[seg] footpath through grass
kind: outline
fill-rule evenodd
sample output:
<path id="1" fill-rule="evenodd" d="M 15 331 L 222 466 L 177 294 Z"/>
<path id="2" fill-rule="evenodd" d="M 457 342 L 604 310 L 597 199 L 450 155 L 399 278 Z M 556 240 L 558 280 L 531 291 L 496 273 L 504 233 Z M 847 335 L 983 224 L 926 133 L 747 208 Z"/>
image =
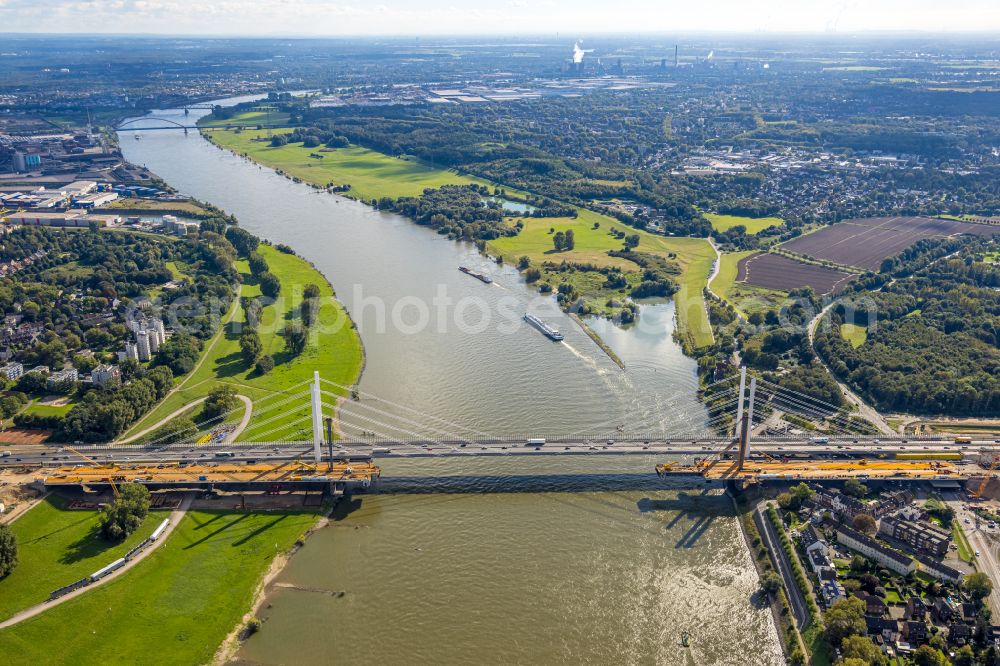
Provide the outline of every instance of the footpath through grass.
<path id="1" fill-rule="evenodd" d="M 963 529 L 956 518 L 951 525 L 954 541 L 957 547 L 957 552 L 959 559 L 967 563 L 972 563 L 974 560 L 974 552 L 968 541 Z"/>
<path id="2" fill-rule="evenodd" d="M 293 434 L 287 427 L 309 415 L 308 398 L 290 402 L 284 412 L 276 414 L 273 405 L 306 389 L 298 385 L 312 379 L 314 371 L 319 371 L 321 377 L 345 386 L 352 386 L 358 381 L 363 363 L 363 351 L 359 335 L 326 279 L 305 260 L 297 256 L 283 253 L 270 246 L 262 245 L 257 250 L 266 260 L 270 270 L 281 282 L 281 292 L 274 302 L 263 309 L 258 329 L 264 353 L 273 356 L 275 368 L 267 375 L 258 375 L 242 356 L 238 340 L 246 316 L 238 303 L 235 315 L 201 365 L 178 384 L 178 390 L 137 424 L 131 431 L 137 432 L 156 423 L 178 409 L 208 394 L 210 390 L 221 382 L 232 384 L 238 394 L 246 395 L 256 403 L 266 399 L 259 407 L 255 404 L 254 415 L 241 440 L 266 440 L 270 435 L 282 437 Z M 304 287 L 315 283 L 320 289 L 321 306 L 317 323 L 310 327 L 307 346 L 301 354 L 293 356 L 286 350 L 282 330 L 286 323 L 299 321 Z M 252 298 L 261 294 L 259 285 L 251 275 L 245 261 L 237 263 L 244 279 L 242 296 Z M 241 411 L 228 420 L 239 420 Z M 195 407 L 191 415 L 196 418 L 199 408 Z M 308 430 L 312 426 L 303 422 L 302 427 Z"/>
<path id="3" fill-rule="evenodd" d="M 249 609 L 257 583 L 276 555 L 289 549 L 317 520 L 314 512 L 237 513 L 200 511 L 188 513 L 165 543 L 121 577 L 13 627 L 0 631 L 0 653 L 8 666 L 115 664 L 151 664 L 187 666 L 209 662 L 220 644 Z"/>
<path id="4" fill-rule="evenodd" d="M 46 600 L 53 590 L 77 581 L 119 558 L 149 535 L 162 520 L 167 512 L 150 512 L 140 528 L 123 542 L 116 544 L 105 541 L 99 536 L 98 513 L 91 511 L 66 509 L 66 499 L 52 495 L 31 509 L 11 525 L 19 545 L 19 564 L 11 574 L 0 580 L 0 620 L 7 619 L 16 613 Z"/>
<path id="5" fill-rule="evenodd" d="M 784 220 L 777 217 L 771 217 L 755 218 L 740 216 L 709 213 L 703 213 L 703 217 L 710 222 L 715 231 L 724 232 L 736 226 L 744 226 L 748 235 L 754 235 L 765 229 L 783 224 Z"/>
<path id="6" fill-rule="evenodd" d="M 205 136 L 218 145 L 309 183 L 321 186 L 350 184 L 347 194 L 366 201 L 384 196 L 396 198 L 404 196 L 419 196 L 425 188 L 437 188 L 447 184 L 486 183 L 481 180 L 460 175 L 448 170 L 433 167 L 414 158 L 398 158 L 357 146 L 333 149 L 322 147 L 306 148 L 300 143 L 276 147 L 270 146 L 266 131 L 250 130 L 213 130 L 204 132 Z"/>

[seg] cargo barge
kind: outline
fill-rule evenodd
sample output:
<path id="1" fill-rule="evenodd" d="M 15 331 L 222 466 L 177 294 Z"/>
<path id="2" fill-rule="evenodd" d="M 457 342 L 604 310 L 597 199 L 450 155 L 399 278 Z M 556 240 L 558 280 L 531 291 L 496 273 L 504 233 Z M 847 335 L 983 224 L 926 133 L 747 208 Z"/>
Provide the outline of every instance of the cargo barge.
<path id="1" fill-rule="evenodd" d="M 478 273 L 473 271 L 469 268 L 464 266 L 460 266 L 459 269 L 460 271 L 477 279 L 487 284 L 491 284 L 493 282 L 492 278 L 484 274 Z"/>
<path id="2" fill-rule="evenodd" d="M 537 317 L 529 313 L 525 313 L 523 319 L 554 341 L 560 341 L 564 339 L 564 336 L 556 329 L 545 323 Z"/>

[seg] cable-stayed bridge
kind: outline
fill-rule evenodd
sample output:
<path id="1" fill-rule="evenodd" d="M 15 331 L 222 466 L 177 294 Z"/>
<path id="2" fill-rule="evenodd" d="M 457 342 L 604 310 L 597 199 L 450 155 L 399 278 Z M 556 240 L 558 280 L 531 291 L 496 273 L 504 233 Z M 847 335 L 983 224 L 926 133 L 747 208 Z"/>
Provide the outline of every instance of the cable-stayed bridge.
<path id="1" fill-rule="evenodd" d="M 186 470 L 175 478 L 211 483 L 220 477 L 230 482 L 315 481 L 334 473 L 350 476 L 362 468 L 370 470 L 356 479 L 361 483 L 379 476 L 374 461 L 380 458 L 445 458 L 504 456 L 611 455 L 667 456 L 658 470 L 663 475 L 696 475 L 708 478 L 840 478 L 846 469 L 852 476 L 889 478 L 962 476 L 964 463 L 996 458 L 997 441 L 964 437 L 886 437 L 871 423 L 832 404 L 763 379 L 747 378 L 745 370 L 706 384 L 699 391 L 705 414 L 694 420 L 676 396 L 647 396 L 627 418 L 589 425 L 579 432 L 492 434 L 365 393 L 320 377 L 252 401 L 246 399 L 233 409 L 182 428 L 167 428 L 128 443 L 108 442 L 15 451 L 0 464 L 58 466 L 65 479 L 85 476 L 94 484 L 120 477 L 167 483 L 163 470 L 170 466 Z M 257 466 L 249 477 L 234 465 Z M 883 461 L 876 465 L 854 464 L 857 459 Z M 919 466 L 903 459 L 922 456 Z M 135 474 L 125 470 L 126 465 L 137 468 Z"/>

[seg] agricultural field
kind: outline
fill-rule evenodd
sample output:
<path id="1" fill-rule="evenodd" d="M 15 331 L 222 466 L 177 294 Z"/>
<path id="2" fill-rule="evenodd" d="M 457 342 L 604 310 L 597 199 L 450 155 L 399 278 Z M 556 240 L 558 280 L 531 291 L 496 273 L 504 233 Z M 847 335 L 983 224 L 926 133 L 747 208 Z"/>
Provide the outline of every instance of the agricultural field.
<path id="1" fill-rule="evenodd" d="M 780 225 L 784 223 L 783 219 L 776 217 L 769 217 L 757 218 L 709 213 L 703 213 L 703 217 L 711 223 L 713 229 L 720 232 L 726 231 L 736 226 L 744 226 L 747 234 L 754 235 L 768 228 Z"/>
<path id="2" fill-rule="evenodd" d="M 45 600 L 53 590 L 72 583 L 114 561 L 151 534 L 167 512 L 151 511 L 139 529 L 121 543 L 110 543 L 100 538 L 97 513 L 93 511 L 68 509 L 66 499 L 51 495 L 18 519 L 11 526 L 19 545 L 19 564 L 11 574 L 0 580 L 0 621 Z"/>
<path id="3" fill-rule="evenodd" d="M 806 286 L 811 287 L 818 294 L 834 293 L 844 288 L 847 283 L 856 277 L 855 274 L 797 261 L 784 256 L 770 253 L 756 253 L 739 261 L 737 280 L 748 284 L 773 290 L 788 291 Z"/>
<path id="4" fill-rule="evenodd" d="M 307 148 L 300 143 L 276 147 L 271 146 L 264 131 L 209 130 L 204 133 L 213 143 L 306 182 L 324 187 L 328 185 L 351 185 L 347 194 L 365 201 L 385 196 L 396 198 L 404 196 L 419 196 L 425 188 L 437 188 L 447 184 L 486 183 L 480 180 L 459 175 L 451 171 L 432 167 L 414 158 L 398 158 L 357 146 L 333 149 L 323 147 Z M 322 158 L 310 157 L 311 153 Z"/>
<path id="5" fill-rule="evenodd" d="M 240 352 L 239 335 L 246 317 L 237 301 L 232 325 L 223 327 L 217 334 L 217 341 L 203 357 L 202 364 L 178 383 L 173 394 L 169 396 L 126 434 L 141 432 L 182 407 L 204 396 L 221 381 L 233 385 L 237 393 L 245 395 L 255 402 L 269 398 L 268 406 L 280 400 L 277 396 L 311 379 L 315 369 L 324 378 L 346 386 L 353 385 L 359 377 L 363 361 L 363 351 L 359 337 L 341 304 L 333 298 L 332 288 L 320 273 L 300 257 L 280 252 L 271 246 L 261 245 L 257 250 L 267 261 L 270 271 L 281 280 L 282 290 L 277 300 L 263 309 L 259 329 L 263 352 L 274 357 L 276 367 L 269 373 L 260 377 L 244 360 Z M 297 319 L 304 286 L 311 283 L 319 285 L 322 305 L 318 323 L 310 329 L 306 349 L 299 355 L 291 358 L 284 348 L 284 340 L 280 332 L 285 323 Z M 275 416 L 274 411 L 257 410 L 244 435 L 251 438 L 262 435 L 268 430 L 292 423 L 308 413 L 302 400 L 302 408 L 289 411 L 281 418 L 264 425 L 263 421 Z M 242 298 L 260 296 L 260 285 L 250 274 L 245 260 L 236 264 L 243 275 Z"/>
<path id="6" fill-rule="evenodd" d="M 729 303 L 744 316 L 757 312 L 761 312 L 780 308 L 782 302 L 787 296 L 787 292 L 779 290 L 764 288 L 737 281 L 739 270 L 739 262 L 745 258 L 753 255 L 755 251 L 746 251 L 726 253 L 722 253 L 719 272 L 709 286 L 715 294 Z"/>
<path id="7" fill-rule="evenodd" d="M 852 266 L 877 272 L 885 259 L 894 256 L 923 238 L 952 235 L 961 233 L 988 236 L 998 232 L 998 228 L 988 226 L 938 218 L 916 217 L 884 217 L 847 220 L 798 237 L 782 244 L 780 248 L 806 257 L 827 261 L 844 266 Z"/>
<path id="8" fill-rule="evenodd" d="M 9 666 L 44 664 L 148 663 L 185 665 L 210 663 L 217 648 L 249 609 L 257 583 L 275 556 L 288 550 L 317 520 L 312 511 L 292 512 L 245 513 L 196 511 L 188 513 L 163 545 L 122 576 L 13 627 L 0 631 L 0 652 Z"/>

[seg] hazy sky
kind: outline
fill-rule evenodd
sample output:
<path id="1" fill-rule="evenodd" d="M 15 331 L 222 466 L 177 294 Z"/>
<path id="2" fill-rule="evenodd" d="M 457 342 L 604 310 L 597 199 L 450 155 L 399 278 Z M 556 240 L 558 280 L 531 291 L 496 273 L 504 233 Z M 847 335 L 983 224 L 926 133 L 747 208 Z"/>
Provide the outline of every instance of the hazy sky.
<path id="1" fill-rule="evenodd" d="M 1000 0 L 668 0 L 131 0 L 0 0 L 0 32 L 75 32 L 266 35 L 483 34 L 634 32 L 716 31 L 759 32 L 805 32 L 889 30 L 946 31 L 1000 31 Z"/>

